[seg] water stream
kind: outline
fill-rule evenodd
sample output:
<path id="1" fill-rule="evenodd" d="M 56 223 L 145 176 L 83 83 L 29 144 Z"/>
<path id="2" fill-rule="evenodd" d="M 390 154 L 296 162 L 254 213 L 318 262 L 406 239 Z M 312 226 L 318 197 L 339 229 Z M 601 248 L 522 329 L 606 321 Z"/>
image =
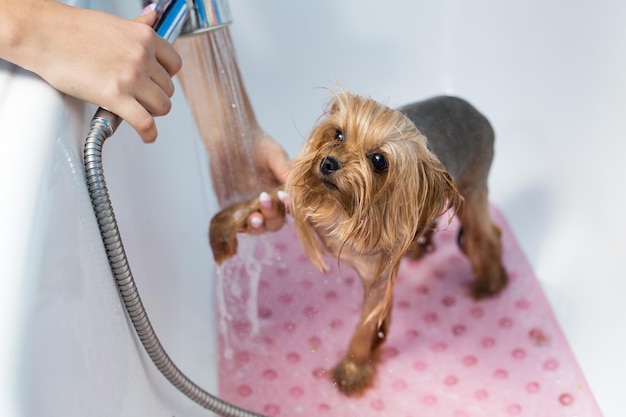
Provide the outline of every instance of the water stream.
<path id="1" fill-rule="evenodd" d="M 179 75 L 180 80 L 194 116 L 195 121 L 209 156 L 210 169 L 214 190 L 221 208 L 246 198 L 255 197 L 260 191 L 272 189 L 276 184 L 273 178 L 259 169 L 254 147 L 266 136 L 257 121 L 246 92 L 238 66 L 235 51 L 229 30 L 225 27 L 199 35 L 179 38 L 175 45 L 184 63 Z"/>
<path id="2" fill-rule="evenodd" d="M 207 152 L 213 186 L 220 207 L 224 207 L 241 200 L 256 197 L 261 190 L 270 190 L 276 186 L 273 176 L 267 174 L 257 165 L 256 146 L 266 136 L 257 121 L 242 81 L 232 40 L 227 27 L 202 34 L 178 39 L 175 45 L 183 60 L 183 66 L 179 77 Z M 239 344 L 242 331 L 248 337 L 259 333 L 258 304 L 258 292 L 262 266 L 272 262 L 274 256 L 272 248 L 265 236 L 257 237 L 240 236 L 238 251 L 240 255 L 217 270 L 216 285 L 216 302 L 219 320 L 218 327 L 223 345 L 222 350 L 224 357 L 232 359 L 233 347 Z"/>

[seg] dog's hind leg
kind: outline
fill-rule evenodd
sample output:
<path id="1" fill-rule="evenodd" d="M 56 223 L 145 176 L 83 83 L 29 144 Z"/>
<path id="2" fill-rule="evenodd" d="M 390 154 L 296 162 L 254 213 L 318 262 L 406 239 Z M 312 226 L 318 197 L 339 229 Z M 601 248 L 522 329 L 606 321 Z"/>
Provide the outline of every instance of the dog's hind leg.
<path id="1" fill-rule="evenodd" d="M 507 275 L 502 263 L 502 248 L 499 228 L 492 220 L 489 214 L 489 206 L 486 186 L 460 191 L 466 200 L 461 220 L 463 234 L 460 243 L 461 249 L 470 261 L 475 279 L 471 288 L 471 294 L 475 299 L 479 299 L 495 295 L 507 285 Z"/>
<path id="2" fill-rule="evenodd" d="M 405 254 L 408 258 L 415 259 L 419 259 L 429 252 L 434 251 L 434 244 L 432 240 L 432 237 L 437 228 L 437 221 L 435 220 L 429 224 L 421 234 L 415 238 L 407 250 Z"/>

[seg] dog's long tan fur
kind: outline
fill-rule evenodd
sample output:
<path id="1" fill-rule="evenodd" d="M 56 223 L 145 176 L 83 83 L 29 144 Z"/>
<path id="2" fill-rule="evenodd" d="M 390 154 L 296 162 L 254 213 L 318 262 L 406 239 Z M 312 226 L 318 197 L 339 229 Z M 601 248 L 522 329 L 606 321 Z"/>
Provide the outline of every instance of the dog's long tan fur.
<path id="1" fill-rule="evenodd" d="M 429 149 L 427 139 L 406 115 L 372 100 L 343 91 L 336 93 L 323 119 L 315 126 L 301 152 L 293 162 L 285 187 L 291 199 L 291 209 L 298 235 L 306 253 L 317 268 L 325 272 L 324 254 L 328 254 L 352 266 L 360 276 L 364 289 L 362 314 L 345 356 L 330 373 L 338 388 L 347 395 L 359 394 L 372 384 L 375 372 L 374 365 L 377 348 L 385 339 L 390 319 L 394 283 L 401 259 L 410 247 L 415 247 L 415 242 L 440 215 L 452 208 L 456 210 L 463 221 L 462 209 L 464 198 L 458 190 L 454 179 L 437 157 Z M 211 223 L 210 238 L 216 261 L 221 262 L 236 253 L 236 232 L 246 229 L 245 220 L 250 213 L 259 209 L 257 199 L 235 205 L 218 213 Z M 504 277 L 486 278 L 490 283 L 495 282 L 487 292 L 494 293 L 502 289 Z M 492 258 L 492 254 L 486 254 L 476 261 L 482 263 Z M 494 260 L 499 274 L 501 267 L 499 258 Z M 481 207 L 479 217 L 488 216 Z"/>

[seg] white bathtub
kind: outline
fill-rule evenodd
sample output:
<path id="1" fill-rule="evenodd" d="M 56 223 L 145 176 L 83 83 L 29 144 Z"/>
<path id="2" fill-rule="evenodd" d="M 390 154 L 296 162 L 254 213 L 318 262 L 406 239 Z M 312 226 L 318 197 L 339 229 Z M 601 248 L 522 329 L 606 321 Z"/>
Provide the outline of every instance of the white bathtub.
<path id="1" fill-rule="evenodd" d="M 626 201 L 620 180 L 626 179 L 626 143 L 622 126 L 626 98 L 626 59 L 621 51 L 626 38 L 626 5 L 616 1 L 548 2 L 533 0 L 514 5 L 493 1 L 404 2 L 323 1 L 309 2 L 232 0 L 233 34 L 243 76 L 261 124 L 294 156 L 329 95 L 316 87 L 332 86 L 334 79 L 347 88 L 395 105 L 441 93 L 454 93 L 469 99 L 491 119 L 498 136 L 496 159 L 491 180 L 491 200 L 504 212 L 541 282 L 604 414 L 609 417 L 622 413 L 622 376 L 626 374 L 626 334 L 620 319 L 626 316 L 626 283 L 623 266 Z M 62 96 L 35 77 L 4 63 L 0 64 L 0 235 L 1 249 L 0 333 L 2 337 L 0 364 L 0 415 L 67 416 L 208 415 L 171 388 L 149 363 L 126 318 L 109 273 L 83 180 L 81 149 L 94 108 Z M 202 147 L 179 88 L 171 114 L 158 120 L 160 135 L 156 145 L 143 145 L 126 124 L 104 145 L 105 170 L 112 199 L 136 280 L 157 333 L 177 364 L 199 384 L 215 392 L 215 330 L 213 314 L 213 267 L 206 241 L 206 227 L 215 208 Z M 138 10 L 119 1 L 117 11 L 129 17 Z"/>

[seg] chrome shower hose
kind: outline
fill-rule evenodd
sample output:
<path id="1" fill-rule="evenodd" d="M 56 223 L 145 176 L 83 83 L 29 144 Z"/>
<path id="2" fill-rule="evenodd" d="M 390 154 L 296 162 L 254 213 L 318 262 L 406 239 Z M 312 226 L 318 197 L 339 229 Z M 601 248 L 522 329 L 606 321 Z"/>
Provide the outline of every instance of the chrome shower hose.
<path id="1" fill-rule="evenodd" d="M 178 369 L 161 344 L 149 320 L 131 272 L 106 186 L 102 163 L 102 148 L 105 140 L 112 135 L 121 121 L 118 116 L 100 108 L 91 122 L 90 130 L 86 139 L 84 149 L 84 165 L 88 189 L 110 266 L 118 289 L 125 307 L 140 340 L 150 358 L 166 379 L 185 395 L 203 407 L 223 417 L 264 417 L 264 416 L 238 407 L 224 401 L 203 390 Z"/>

